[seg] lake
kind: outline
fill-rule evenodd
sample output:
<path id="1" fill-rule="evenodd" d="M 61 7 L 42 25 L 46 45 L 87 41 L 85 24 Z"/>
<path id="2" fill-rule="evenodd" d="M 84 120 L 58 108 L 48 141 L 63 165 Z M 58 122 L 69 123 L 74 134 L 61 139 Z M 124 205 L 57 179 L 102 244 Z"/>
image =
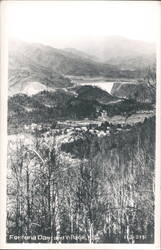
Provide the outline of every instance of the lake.
<path id="1" fill-rule="evenodd" d="M 111 92 L 114 82 L 110 82 L 100 81 L 101 82 L 98 81 L 96 82 L 84 82 L 80 84 L 83 85 L 89 85 L 96 86 L 100 88 L 101 88 L 109 93 L 111 93 Z"/>

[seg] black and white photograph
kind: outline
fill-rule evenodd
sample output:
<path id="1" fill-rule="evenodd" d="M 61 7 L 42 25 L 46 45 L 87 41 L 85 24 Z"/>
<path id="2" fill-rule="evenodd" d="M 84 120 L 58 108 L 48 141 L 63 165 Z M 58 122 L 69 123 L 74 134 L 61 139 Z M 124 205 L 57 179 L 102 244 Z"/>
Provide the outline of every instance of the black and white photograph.
<path id="1" fill-rule="evenodd" d="M 109 245 L 122 244 L 138 244 L 142 245 L 155 243 L 157 218 L 156 209 L 156 173 L 160 166 L 156 162 L 156 145 L 157 137 L 156 133 L 157 109 L 157 56 L 159 1 L 6 1 L 7 37 L 8 58 L 7 105 L 7 163 L 5 168 L 6 174 L 6 217 L 5 240 L 8 246 L 18 243 L 37 244 L 38 248 L 43 242 L 44 248 L 48 243 L 54 247 L 61 243 L 68 248 L 68 244 L 87 244 L 94 247 L 104 244 L 106 249 Z"/>

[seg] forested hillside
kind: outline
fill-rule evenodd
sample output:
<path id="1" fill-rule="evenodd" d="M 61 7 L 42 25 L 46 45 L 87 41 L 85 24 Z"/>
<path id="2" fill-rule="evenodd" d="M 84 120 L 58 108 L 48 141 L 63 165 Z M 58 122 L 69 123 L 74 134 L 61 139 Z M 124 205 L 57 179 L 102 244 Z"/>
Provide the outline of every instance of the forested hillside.
<path id="1" fill-rule="evenodd" d="M 154 104 L 150 102 L 139 102 L 134 99 L 129 99 L 119 98 L 111 95 L 105 91 L 97 87 L 91 86 L 79 86 L 77 87 L 71 88 L 67 91 L 68 90 L 58 89 L 55 92 L 43 91 L 31 96 L 28 96 L 24 94 L 18 94 L 13 96 L 9 98 L 8 103 L 8 130 L 10 134 L 14 132 L 23 130 L 23 126 L 26 124 L 30 124 L 35 123 L 40 124 L 42 123 L 47 124 L 51 124 L 53 119 L 56 120 L 64 120 L 69 119 L 73 120 L 88 119 L 97 119 L 105 112 L 108 117 L 111 117 L 120 115 L 124 117 L 125 119 L 138 112 L 154 112 Z"/>
<path id="2" fill-rule="evenodd" d="M 59 136 L 55 130 L 50 131 L 50 135 L 46 134 L 39 135 L 34 134 L 31 138 L 18 135 L 13 139 L 9 138 L 8 151 L 10 156 L 8 162 L 8 173 L 7 238 L 8 242 L 32 242 L 101 243 L 152 243 L 154 238 L 154 188 L 155 126 L 155 119 L 151 118 L 140 124 L 120 130 L 117 134 L 115 128 L 109 124 L 110 134 L 103 137 L 99 137 L 88 130 L 85 132 L 78 132 L 73 137 L 73 145 L 68 153 L 63 150 L 61 141 Z M 75 137 L 81 138 L 79 144 L 74 142 Z M 11 235 L 21 235 L 16 239 L 12 238 Z M 25 234 L 29 238 L 24 238 Z"/>

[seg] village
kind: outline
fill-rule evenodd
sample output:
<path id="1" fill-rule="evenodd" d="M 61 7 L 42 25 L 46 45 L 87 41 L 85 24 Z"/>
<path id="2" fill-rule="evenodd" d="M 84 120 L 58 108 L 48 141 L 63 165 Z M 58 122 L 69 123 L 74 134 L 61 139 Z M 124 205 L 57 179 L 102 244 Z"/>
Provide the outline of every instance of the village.
<path id="1" fill-rule="evenodd" d="M 34 123 L 30 124 L 25 124 L 23 128 L 24 133 L 29 133 L 33 134 L 37 133 L 37 135 L 44 135 L 48 137 L 53 136 L 58 136 L 63 135 L 65 140 L 65 135 L 71 136 L 76 138 L 79 135 L 87 133 L 100 137 L 108 136 L 112 133 L 118 133 L 121 131 L 128 131 L 134 126 L 139 123 L 143 123 L 147 118 L 154 116 L 154 111 L 140 111 L 133 115 L 132 115 L 127 119 L 121 115 L 112 117 L 108 117 L 107 112 L 105 111 L 104 110 L 99 118 L 95 120 L 90 120 L 87 118 L 83 120 L 72 120 L 58 121 L 54 121 L 50 124 L 38 124 Z"/>

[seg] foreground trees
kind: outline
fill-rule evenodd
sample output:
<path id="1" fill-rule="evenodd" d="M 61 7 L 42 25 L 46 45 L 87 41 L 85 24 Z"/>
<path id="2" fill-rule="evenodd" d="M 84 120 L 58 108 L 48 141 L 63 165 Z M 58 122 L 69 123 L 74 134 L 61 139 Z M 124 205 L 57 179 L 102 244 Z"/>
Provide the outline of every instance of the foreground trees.
<path id="1" fill-rule="evenodd" d="M 99 138 L 95 135 L 91 135 L 88 131 L 84 134 L 79 145 L 79 159 L 62 151 L 54 132 L 51 132 L 50 136 L 45 135 L 30 137 L 32 138 L 17 136 L 16 141 L 10 140 L 8 147 L 8 186 L 7 190 L 8 194 L 7 209 L 7 242 L 48 242 L 59 243 L 57 242 L 111 243 L 128 242 L 126 243 L 148 242 L 152 242 L 154 235 L 154 166 L 155 122 L 153 118 L 146 121 L 142 124 L 137 125 L 128 132 L 122 131 L 118 134 L 114 130 L 110 136 Z M 17 241 L 10 237 L 12 235 L 27 236 L 36 236 L 32 239 L 19 238 Z"/>

